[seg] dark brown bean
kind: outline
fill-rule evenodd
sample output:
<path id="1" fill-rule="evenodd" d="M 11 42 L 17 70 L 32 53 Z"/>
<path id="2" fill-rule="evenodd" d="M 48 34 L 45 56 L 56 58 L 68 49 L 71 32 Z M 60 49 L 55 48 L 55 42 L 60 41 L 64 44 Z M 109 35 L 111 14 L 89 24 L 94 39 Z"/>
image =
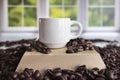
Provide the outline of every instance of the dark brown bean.
<path id="1" fill-rule="evenodd" d="M 34 75 L 35 80 L 36 79 L 41 77 L 41 72 L 40 74 L 39 70 L 36 70 L 33 75 Z"/>

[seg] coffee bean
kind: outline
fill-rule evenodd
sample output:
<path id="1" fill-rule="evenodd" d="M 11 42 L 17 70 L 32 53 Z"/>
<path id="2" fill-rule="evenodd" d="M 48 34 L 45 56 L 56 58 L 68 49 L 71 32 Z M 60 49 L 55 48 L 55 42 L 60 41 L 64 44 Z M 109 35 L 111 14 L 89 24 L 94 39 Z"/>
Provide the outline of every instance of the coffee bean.
<path id="1" fill-rule="evenodd" d="M 70 75 L 69 78 L 69 80 L 73 80 L 77 78 L 76 77 L 75 75 Z"/>
<path id="2" fill-rule="evenodd" d="M 34 75 L 35 80 L 36 79 L 41 77 L 41 72 L 40 74 L 39 70 L 36 70 L 33 75 Z"/>
<path id="3" fill-rule="evenodd" d="M 93 80 L 93 78 L 94 80 L 96 76 L 95 76 L 91 70 L 86 70 L 86 74 L 88 78 Z"/>
<path id="4" fill-rule="evenodd" d="M 112 80 L 115 79 L 114 71 L 112 70 L 106 70 L 105 74 L 107 78 L 111 80 L 112 78 Z"/>
<path id="5" fill-rule="evenodd" d="M 15 78 L 14 80 L 21 80 L 19 78 Z"/>
<path id="6" fill-rule="evenodd" d="M 24 72 L 27 76 L 27 74 L 30 76 L 34 75 L 33 74 L 33 69 L 30 69 L 26 68 L 25 67 Z"/>
<path id="7" fill-rule="evenodd" d="M 31 77 L 27 77 L 25 80 L 33 80 Z"/>
<path id="8" fill-rule="evenodd" d="M 63 74 L 62 76 L 64 80 L 69 80 L 69 75 L 67 74 Z"/>
<path id="9" fill-rule="evenodd" d="M 20 73 L 19 75 L 19 79 L 21 79 L 21 80 L 25 79 L 25 77 L 24 73 Z"/>
<path id="10" fill-rule="evenodd" d="M 74 53 L 74 50 L 70 49 L 72 50 L 68 49 L 70 50 L 66 50 L 66 53 Z"/>
<path id="11" fill-rule="evenodd" d="M 30 76 L 30 74 L 26 71 L 24 71 L 24 73 L 25 77 L 29 78 Z"/>
<path id="12" fill-rule="evenodd" d="M 84 65 L 80 65 L 82 66 L 78 66 L 75 71 L 80 73 L 83 74 L 86 72 L 86 66 Z"/>
<path id="13" fill-rule="evenodd" d="M 44 76 L 43 80 L 49 80 L 51 79 L 47 76 Z"/>
<path id="14" fill-rule="evenodd" d="M 81 74 L 77 72 L 75 72 L 74 75 L 80 78 L 82 77 L 82 74 Z"/>
<path id="15" fill-rule="evenodd" d="M 16 78 L 18 77 L 18 73 L 16 72 L 11 72 L 9 73 L 11 77 L 15 79 Z"/>
<path id="16" fill-rule="evenodd" d="M 98 77 L 94 80 L 106 80 L 106 79 L 102 77 Z"/>

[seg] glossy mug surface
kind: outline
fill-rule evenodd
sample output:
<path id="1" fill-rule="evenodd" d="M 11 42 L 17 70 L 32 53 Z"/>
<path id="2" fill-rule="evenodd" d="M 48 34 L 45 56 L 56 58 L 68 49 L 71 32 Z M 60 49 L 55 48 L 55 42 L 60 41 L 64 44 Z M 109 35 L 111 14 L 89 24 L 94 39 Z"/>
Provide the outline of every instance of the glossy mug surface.
<path id="1" fill-rule="evenodd" d="M 67 42 L 69 42 L 70 39 L 75 39 L 75 38 L 79 37 L 82 31 L 82 25 L 77 21 L 73 21 L 69 19 L 71 18 L 39 18 L 39 40 L 43 43 L 50 48 L 60 48 L 65 46 Z M 71 25 L 72 25 L 74 24 L 78 24 L 78 29 L 79 29 L 76 35 L 72 35 L 71 32 Z"/>

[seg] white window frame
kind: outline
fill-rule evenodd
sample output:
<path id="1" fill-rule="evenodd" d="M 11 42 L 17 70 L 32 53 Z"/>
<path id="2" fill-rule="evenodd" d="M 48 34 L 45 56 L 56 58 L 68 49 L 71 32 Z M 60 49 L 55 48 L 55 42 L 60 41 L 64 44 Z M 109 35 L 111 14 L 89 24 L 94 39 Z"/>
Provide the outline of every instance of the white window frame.
<path id="1" fill-rule="evenodd" d="M 80 12 L 79 16 L 78 14 L 79 20 L 82 24 L 84 27 L 84 32 L 119 32 L 120 30 L 120 8 L 119 10 L 120 4 L 120 0 L 116 0 L 115 5 L 116 3 L 115 8 L 115 17 L 116 21 L 115 19 L 116 23 L 115 21 L 115 27 L 88 27 L 88 20 L 87 22 L 88 18 L 87 16 L 89 15 L 87 15 L 88 9 L 87 10 L 88 6 L 88 3 L 87 5 L 88 1 L 89 0 L 78 0 L 78 5 L 79 3 L 78 7 L 79 5 L 79 14 Z"/>
<path id="2" fill-rule="evenodd" d="M 40 16 L 41 17 L 48 17 L 48 13 L 50 13 L 48 11 L 50 10 L 47 10 L 48 6 L 49 5 L 47 0 L 37 0 L 37 27 L 9 27 L 8 24 L 8 5 L 6 5 L 8 2 L 8 0 L 0 0 L 0 5 L 1 3 L 0 8 L 0 10 L 4 12 L 0 12 L 1 13 L 0 17 L 2 17 L 0 20 L 1 24 L 0 22 L 0 31 L 3 32 L 38 32 L 38 28 L 39 24 L 38 24 Z"/>
<path id="3" fill-rule="evenodd" d="M 37 28 L 35 27 L 22 27 L 24 28 L 18 27 L 8 27 L 8 19 L 7 21 L 8 17 L 8 13 L 7 15 L 8 11 L 8 5 L 6 5 L 8 1 L 9 0 L 1 0 L 0 4 L 1 2 L 2 5 L 3 2 L 3 5 L 0 6 L 2 9 L 3 7 L 3 12 L 1 16 L 3 20 L 1 20 L 1 24 L 2 23 L 4 24 L 0 26 L 5 26 L 0 29 L 0 30 L 5 31 L 37 31 L 39 25 L 38 22 L 40 21 L 38 21 L 39 19 L 38 18 L 41 17 L 49 17 L 49 0 L 37 0 L 38 2 L 37 1 Z M 78 18 L 78 22 L 79 20 L 82 24 L 84 28 L 85 33 L 86 32 L 92 32 L 90 31 L 95 32 L 102 31 L 100 32 L 109 31 L 120 31 L 120 22 L 119 24 L 120 20 L 120 9 L 119 11 L 120 4 L 120 0 L 115 0 L 117 1 L 116 4 L 115 12 L 116 10 L 115 14 L 116 12 L 115 16 L 116 14 L 115 18 L 116 20 L 115 24 L 115 28 L 111 27 L 112 28 L 108 27 L 98 27 L 90 28 L 86 25 L 88 24 L 87 21 L 88 23 L 87 19 L 88 21 L 87 12 L 87 7 L 88 3 L 87 5 L 88 1 L 87 3 L 88 0 L 78 0 L 78 9 L 79 7 L 78 12 L 78 16 L 77 14 Z M 77 29 L 72 29 L 75 30 Z"/>

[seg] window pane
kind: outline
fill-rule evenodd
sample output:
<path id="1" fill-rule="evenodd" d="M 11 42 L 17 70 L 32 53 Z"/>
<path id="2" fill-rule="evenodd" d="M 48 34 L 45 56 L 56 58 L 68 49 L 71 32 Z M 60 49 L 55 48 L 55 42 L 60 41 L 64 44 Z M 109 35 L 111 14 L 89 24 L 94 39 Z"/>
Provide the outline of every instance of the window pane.
<path id="1" fill-rule="evenodd" d="M 89 5 L 101 5 L 101 0 L 87 0 L 89 1 Z"/>
<path id="2" fill-rule="evenodd" d="M 24 8 L 24 26 L 36 26 L 37 24 L 37 19 L 36 21 L 37 18 L 36 13 L 37 15 L 36 11 L 36 8 Z"/>
<path id="3" fill-rule="evenodd" d="M 101 22 L 101 21 L 100 8 L 89 8 L 88 14 L 89 22 L 89 26 L 100 26 Z"/>
<path id="4" fill-rule="evenodd" d="M 23 0 L 8 0 L 8 5 L 20 5 L 22 1 Z"/>
<path id="5" fill-rule="evenodd" d="M 50 5 L 62 5 L 62 0 L 48 0 L 50 1 Z"/>
<path id="6" fill-rule="evenodd" d="M 8 17 L 9 19 L 8 18 L 9 22 L 9 26 L 22 26 L 22 7 L 11 7 L 9 8 L 8 9 Z"/>
<path id="7" fill-rule="evenodd" d="M 72 7 L 70 8 L 65 8 L 64 15 L 64 17 L 68 17 L 69 19 L 69 16 L 72 20 L 76 20 L 77 18 L 77 7 Z"/>
<path id="8" fill-rule="evenodd" d="M 64 5 L 76 5 L 77 4 L 77 0 L 64 0 Z"/>
<path id="9" fill-rule="evenodd" d="M 103 5 L 114 5 L 115 4 L 115 0 L 103 0 Z"/>
<path id="10" fill-rule="evenodd" d="M 50 17 L 54 18 L 58 17 L 56 18 L 62 17 L 62 8 L 53 7 L 55 8 L 50 8 Z"/>
<path id="11" fill-rule="evenodd" d="M 114 8 L 104 8 L 103 11 L 103 26 L 114 26 L 114 19 L 115 21 L 114 17 L 115 19 L 114 12 Z"/>
<path id="12" fill-rule="evenodd" d="M 78 12 L 77 5 L 77 0 L 49 0 L 50 2 L 50 15 L 49 13 L 50 17 L 54 18 L 59 17 L 57 18 L 64 17 L 68 17 L 72 19 L 72 20 L 76 20 L 77 18 L 77 10 Z M 54 6 L 51 5 L 56 5 Z M 58 5 L 58 6 L 57 7 L 57 5 Z"/>
<path id="13" fill-rule="evenodd" d="M 27 5 L 36 5 L 37 1 L 38 0 L 24 0 L 24 4 Z"/>

